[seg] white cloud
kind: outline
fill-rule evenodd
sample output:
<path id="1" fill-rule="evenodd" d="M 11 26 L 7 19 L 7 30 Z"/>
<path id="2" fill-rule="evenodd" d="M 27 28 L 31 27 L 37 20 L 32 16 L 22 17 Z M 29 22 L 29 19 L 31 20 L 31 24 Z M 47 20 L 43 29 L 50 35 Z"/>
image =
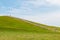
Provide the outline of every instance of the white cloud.
<path id="1" fill-rule="evenodd" d="M 58 6 L 60 5 L 60 0 L 28 0 L 30 1 L 25 1 L 28 5 L 29 3 L 34 5 L 34 7 L 39 7 L 43 5 L 46 6 L 50 6 L 57 5 L 55 6 L 59 5 Z"/>
<path id="2" fill-rule="evenodd" d="M 48 6 L 48 2 L 45 0 L 30 0 L 26 1 L 23 3 L 27 5 L 28 3 L 28 5 L 31 4 L 35 7 L 39 7 L 39 6 L 43 5 L 47 6 L 46 5 Z"/>
<path id="3" fill-rule="evenodd" d="M 44 24 L 56 26 L 60 26 L 60 12 L 58 11 L 56 12 L 43 14 L 37 15 L 30 16 L 32 15 L 28 16 L 24 16 L 20 18 L 22 18 L 33 21 Z"/>
<path id="4" fill-rule="evenodd" d="M 45 0 L 51 4 L 58 5 L 60 5 L 60 0 Z"/>

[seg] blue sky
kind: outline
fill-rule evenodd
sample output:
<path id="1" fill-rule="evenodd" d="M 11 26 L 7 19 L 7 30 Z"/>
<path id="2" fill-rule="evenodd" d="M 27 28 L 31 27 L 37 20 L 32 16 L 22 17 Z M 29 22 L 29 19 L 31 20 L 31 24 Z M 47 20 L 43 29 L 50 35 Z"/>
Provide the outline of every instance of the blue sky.
<path id="1" fill-rule="evenodd" d="M 38 22 L 44 24 L 56 26 L 60 26 L 60 0 L 0 0 L 0 15 L 10 15 L 11 12 L 11 15 L 17 17 L 22 18 L 33 21 Z"/>

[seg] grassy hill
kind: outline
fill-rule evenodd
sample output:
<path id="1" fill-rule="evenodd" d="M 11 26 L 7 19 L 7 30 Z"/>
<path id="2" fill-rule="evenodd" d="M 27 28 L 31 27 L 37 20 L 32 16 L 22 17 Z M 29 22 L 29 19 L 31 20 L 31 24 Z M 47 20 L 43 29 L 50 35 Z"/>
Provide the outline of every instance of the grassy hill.
<path id="1" fill-rule="evenodd" d="M 59 36 L 60 34 L 56 32 L 56 33 L 54 28 L 56 28 L 56 27 L 51 27 L 51 26 L 48 26 L 43 24 L 35 23 L 36 22 L 29 21 L 24 19 L 19 19 L 19 18 L 11 17 L 11 16 L 0 16 L 0 40 L 59 40 L 60 38 L 59 38 L 60 36 Z M 52 29 L 53 29 L 53 30 Z M 56 37 L 56 38 L 55 38 Z M 51 38 L 51 39 L 50 39 Z"/>
<path id="2" fill-rule="evenodd" d="M 38 26 L 33 23 L 35 22 L 30 22 L 26 20 L 13 17 L 5 16 L 0 16 L 0 27 L 1 29 L 6 28 L 4 29 L 9 29 L 13 30 L 13 29 L 21 31 L 30 32 L 39 32 L 43 33 L 44 32 L 46 33 L 49 32 L 47 33 L 51 32 L 51 31 L 44 28 Z M 42 26 L 42 25 L 43 24 L 39 25 Z"/>

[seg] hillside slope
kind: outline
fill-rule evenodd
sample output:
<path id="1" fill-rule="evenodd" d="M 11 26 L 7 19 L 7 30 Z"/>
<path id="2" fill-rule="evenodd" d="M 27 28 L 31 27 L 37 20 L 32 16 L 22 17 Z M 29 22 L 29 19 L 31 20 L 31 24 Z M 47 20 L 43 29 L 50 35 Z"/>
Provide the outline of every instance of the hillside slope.
<path id="1" fill-rule="evenodd" d="M 27 20 L 17 18 L 8 16 L 0 16 L 0 30 L 8 30 L 6 29 L 11 30 L 15 30 L 27 32 L 37 32 L 44 33 L 48 33 L 53 32 L 45 28 L 37 26 L 38 25 L 34 25 L 37 23 L 27 21 Z M 41 24 L 40 26 L 45 26 Z"/>

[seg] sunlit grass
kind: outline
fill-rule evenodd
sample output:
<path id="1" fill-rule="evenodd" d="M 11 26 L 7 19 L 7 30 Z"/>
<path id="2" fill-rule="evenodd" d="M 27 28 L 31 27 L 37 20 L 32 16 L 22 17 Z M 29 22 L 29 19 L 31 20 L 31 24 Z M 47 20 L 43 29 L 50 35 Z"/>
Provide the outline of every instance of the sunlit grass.
<path id="1" fill-rule="evenodd" d="M 35 33 L 23 32 L 13 32 L 9 31 L 11 32 L 5 31 L 0 31 L 0 40 L 60 40 L 60 34 L 53 34 L 49 33 L 51 34 L 47 33 Z"/>
<path id="2" fill-rule="evenodd" d="M 54 31 L 53 32 L 51 27 L 50 30 L 47 30 L 50 28 L 46 26 L 48 25 L 46 25 L 40 24 L 28 21 L 29 22 L 25 22 L 28 20 L 25 20 L 17 18 L 6 16 L 0 16 L 0 40 L 60 40 L 60 33 Z M 38 25 L 40 26 L 37 26 Z M 47 28 L 48 28 L 48 29 L 47 29 Z"/>

